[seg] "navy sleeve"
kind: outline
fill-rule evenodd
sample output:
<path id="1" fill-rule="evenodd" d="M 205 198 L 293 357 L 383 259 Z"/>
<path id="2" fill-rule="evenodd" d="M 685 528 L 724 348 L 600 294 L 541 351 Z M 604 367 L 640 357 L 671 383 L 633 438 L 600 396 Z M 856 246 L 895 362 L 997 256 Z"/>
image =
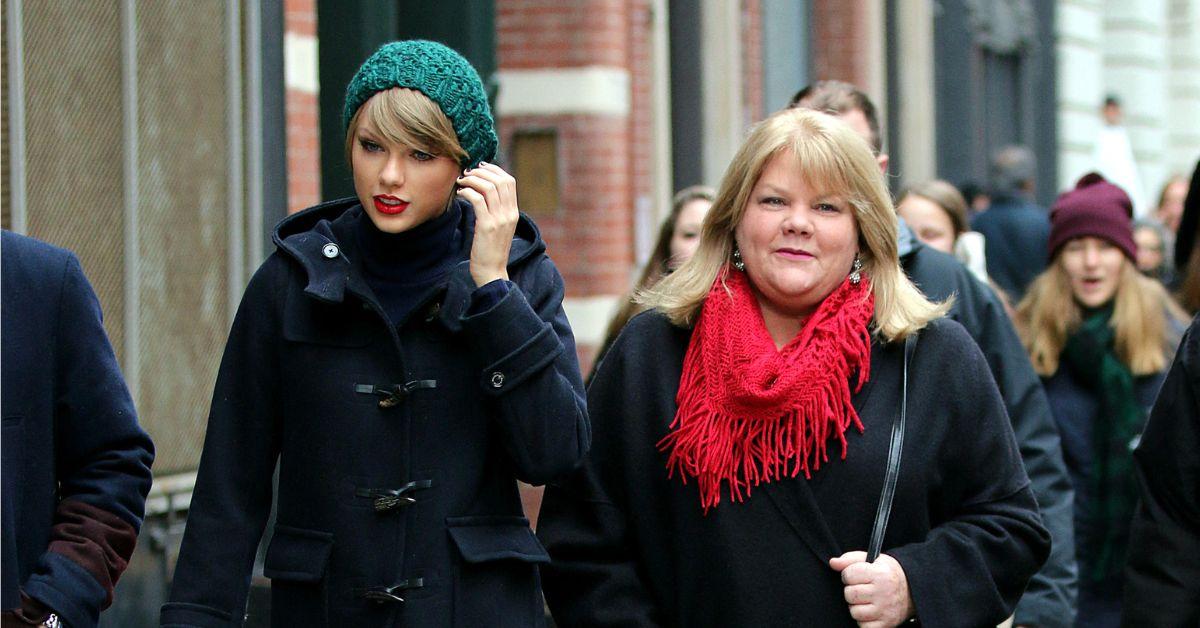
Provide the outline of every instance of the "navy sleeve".
<path id="1" fill-rule="evenodd" d="M 55 454 L 59 484 L 59 500 L 47 550 L 22 588 L 25 594 L 54 610 L 69 626 L 96 626 L 100 611 L 111 604 L 113 591 L 133 552 L 144 513 L 145 498 L 151 486 L 152 442 L 138 424 L 134 406 L 102 324 L 100 305 L 75 256 L 70 256 L 65 267 L 58 310 L 57 328 L 52 349 L 56 357 L 55 406 Z"/>
<path id="2" fill-rule="evenodd" d="M 575 468 L 590 446 L 590 429 L 572 331 L 562 307 L 564 292 L 562 278 L 548 257 L 542 256 L 519 282 L 520 289 L 510 289 L 489 309 L 464 313 L 461 321 L 464 332 L 481 356 L 484 365 L 477 384 L 498 404 L 498 422 L 506 450 L 515 464 L 518 479 L 533 485 L 541 485 Z"/>
<path id="3" fill-rule="evenodd" d="M 505 280 L 497 279 L 477 288 L 472 294 L 467 316 L 472 316 L 480 314 L 496 306 L 509 291 L 511 283 Z"/>
<path id="4" fill-rule="evenodd" d="M 281 326 L 279 312 L 286 271 L 278 257 L 272 257 L 260 268 L 248 286 L 230 332 L 216 382 L 200 466 L 168 604 L 164 604 L 160 618 L 161 626 L 241 626 L 255 554 L 271 508 L 273 476 L 280 440 L 277 405 L 278 344 Z"/>

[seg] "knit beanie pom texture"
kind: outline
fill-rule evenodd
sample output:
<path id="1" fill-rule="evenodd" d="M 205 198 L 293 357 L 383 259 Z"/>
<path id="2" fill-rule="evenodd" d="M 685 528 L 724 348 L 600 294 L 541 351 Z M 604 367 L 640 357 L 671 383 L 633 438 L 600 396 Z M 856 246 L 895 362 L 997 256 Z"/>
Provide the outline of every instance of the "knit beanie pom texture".
<path id="1" fill-rule="evenodd" d="M 436 42 L 420 40 L 390 42 L 379 48 L 359 69 L 348 85 L 343 113 L 343 126 L 348 129 L 351 120 L 360 107 L 376 93 L 398 87 L 417 90 L 435 102 L 450 120 L 460 144 L 468 155 L 465 167 L 475 167 L 479 162 L 494 159 L 498 143 L 490 108 L 481 78 L 468 61 L 453 49 Z"/>
<path id="2" fill-rule="evenodd" d="M 1116 246 L 1131 260 L 1136 260 L 1136 247 L 1132 233 L 1132 204 L 1128 195 L 1119 187 L 1109 182 L 1101 175 L 1093 172 L 1085 175 L 1078 181 L 1075 188 L 1060 194 L 1051 209 L 1051 230 L 1049 240 L 1049 255 L 1052 260 L 1060 248 L 1073 238 L 1091 236 L 1104 239 Z"/>

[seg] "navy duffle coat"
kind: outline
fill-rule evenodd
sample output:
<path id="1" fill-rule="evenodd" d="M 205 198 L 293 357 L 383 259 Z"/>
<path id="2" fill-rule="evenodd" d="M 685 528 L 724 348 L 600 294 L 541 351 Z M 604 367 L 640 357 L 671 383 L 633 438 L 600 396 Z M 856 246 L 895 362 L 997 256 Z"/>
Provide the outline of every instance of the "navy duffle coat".
<path id="1" fill-rule="evenodd" d="M 320 205 L 282 221 L 273 238 L 278 248 L 252 278 L 232 328 L 218 378 L 197 483 L 169 603 L 162 611 L 162 626 L 240 626 L 253 559 L 271 507 L 273 473 L 278 459 L 277 515 L 263 573 L 272 580 L 272 626 L 530 626 L 543 622 L 538 565 L 550 560 L 523 517 L 516 480 L 541 485 L 574 469 L 589 448 L 590 430 L 572 333 L 562 307 L 563 283 L 534 224 L 522 215 L 510 252 L 508 293 L 482 312 L 471 307 L 475 287 L 465 257 L 403 319 L 392 325 L 363 277 L 354 234 L 355 221 L 367 219 L 355 198 Z M 460 228 L 469 252 L 475 214 L 464 205 Z"/>

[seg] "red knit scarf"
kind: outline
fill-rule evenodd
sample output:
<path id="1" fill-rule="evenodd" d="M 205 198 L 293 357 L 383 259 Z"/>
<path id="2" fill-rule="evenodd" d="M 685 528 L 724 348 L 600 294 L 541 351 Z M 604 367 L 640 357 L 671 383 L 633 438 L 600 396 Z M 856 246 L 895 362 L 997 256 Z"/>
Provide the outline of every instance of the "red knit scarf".
<path id="1" fill-rule="evenodd" d="M 794 338 L 778 351 L 765 325 L 759 305 L 743 272 L 727 271 L 714 282 L 691 337 L 676 399 L 679 411 L 671 425 L 672 431 L 658 443 L 659 450 L 670 451 L 667 466 L 670 478 L 678 471 L 685 484 L 689 476 L 697 478 L 702 506 L 706 512 L 720 502 L 721 483 L 727 483 L 732 500 L 741 501 L 759 483 L 804 472 L 806 479 L 827 460 L 826 443 L 833 436 L 840 442 L 844 460 L 847 443 L 844 433 L 849 425 L 864 429 L 851 403 L 850 377 L 857 371 L 857 393 L 870 376 L 870 336 L 868 325 L 874 311 L 874 298 L 866 278 L 856 286 L 847 279 L 825 299 Z"/>

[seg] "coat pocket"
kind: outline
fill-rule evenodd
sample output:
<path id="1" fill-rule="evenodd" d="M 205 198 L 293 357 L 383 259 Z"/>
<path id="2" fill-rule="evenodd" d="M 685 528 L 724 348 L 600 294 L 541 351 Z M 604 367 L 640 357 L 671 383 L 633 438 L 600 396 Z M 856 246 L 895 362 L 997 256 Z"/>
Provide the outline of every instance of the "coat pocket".
<path id="1" fill-rule="evenodd" d="M 276 525 L 264 562 L 264 576 L 272 580 L 271 603 L 272 626 L 327 626 L 329 585 L 327 574 L 334 536 L 330 533 L 281 525 Z"/>
<path id="2" fill-rule="evenodd" d="M 542 626 L 544 619 L 540 583 L 537 564 L 550 562 L 549 555 L 530 529 L 528 520 L 519 516 L 473 516 L 447 518 L 448 531 L 461 559 L 457 563 L 454 585 L 454 613 L 456 626 Z"/>

